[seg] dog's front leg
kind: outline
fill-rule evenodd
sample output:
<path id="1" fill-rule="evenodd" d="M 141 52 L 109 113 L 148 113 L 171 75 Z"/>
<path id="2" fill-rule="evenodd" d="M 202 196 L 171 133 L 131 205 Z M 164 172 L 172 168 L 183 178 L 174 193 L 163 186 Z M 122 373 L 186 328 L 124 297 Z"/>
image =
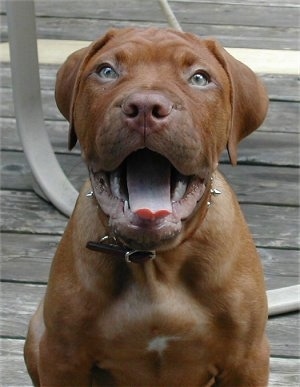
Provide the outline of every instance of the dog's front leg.
<path id="1" fill-rule="evenodd" d="M 54 337 L 52 337 L 48 334 L 44 334 L 40 344 L 39 368 L 40 386 L 45 387 L 61 387 L 66 386 L 86 387 L 92 385 L 91 363 L 85 351 L 83 351 L 80 345 L 74 343 L 72 347 Z"/>
<path id="2" fill-rule="evenodd" d="M 223 372 L 217 380 L 217 386 L 228 387 L 268 387 L 269 367 L 269 345 L 266 336 L 264 336 L 261 343 L 255 346 L 244 361 L 237 359 L 231 367 Z"/>

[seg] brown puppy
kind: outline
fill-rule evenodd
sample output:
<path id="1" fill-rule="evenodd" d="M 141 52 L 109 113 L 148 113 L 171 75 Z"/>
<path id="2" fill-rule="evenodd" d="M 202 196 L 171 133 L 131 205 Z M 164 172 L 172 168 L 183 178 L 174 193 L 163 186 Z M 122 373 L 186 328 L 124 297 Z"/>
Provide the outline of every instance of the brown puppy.
<path id="1" fill-rule="evenodd" d="M 262 269 L 254 244 L 234 194 L 217 169 L 219 156 L 227 146 L 232 164 L 236 163 L 237 143 L 258 127 L 265 117 L 268 101 L 264 88 L 251 70 L 233 58 L 213 40 L 203 40 L 191 34 L 159 29 L 126 29 L 111 31 L 88 47 L 72 54 L 58 72 L 56 95 L 58 107 L 70 123 L 70 148 L 79 140 L 84 158 L 90 173 L 90 180 L 83 188 L 54 259 L 45 298 L 31 321 L 25 348 L 26 364 L 35 385 L 48 386 L 198 386 L 267 386 L 269 354 L 265 330 L 267 307 Z"/>

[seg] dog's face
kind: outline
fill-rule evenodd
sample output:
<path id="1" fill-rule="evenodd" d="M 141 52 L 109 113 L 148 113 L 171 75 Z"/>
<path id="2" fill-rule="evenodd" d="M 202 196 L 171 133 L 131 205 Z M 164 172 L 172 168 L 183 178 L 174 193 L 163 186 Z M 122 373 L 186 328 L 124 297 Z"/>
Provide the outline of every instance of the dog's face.
<path id="1" fill-rule="evenodd" d="M 70 122 L 70 148 L 79 139 L 83 155 L 89 169 L 91 181 L 97 201 L 109 220 L 109 224 L 114 235 L 133 248 L 144 249 L 164 248 L 175 242 L 186 220 L 194 216 L 200 209 L 202 200 L 210 187 L 210 179 L 217 166 L 220 154 L 227 146 L 231 159 L 235 163 L 237 142 L 260 125 L 266 113 L 267 99 L 263 88 L 251 70 L 233 58 L 215 42 L 202 40 L 193 35 L 170 30 L 149 29 L 143 30 L 128 29 L 124 30 L 113 30 L 87 48 L 73 54 L 59 70 L 56 93 L 57 102 L 61 111 Z"/>

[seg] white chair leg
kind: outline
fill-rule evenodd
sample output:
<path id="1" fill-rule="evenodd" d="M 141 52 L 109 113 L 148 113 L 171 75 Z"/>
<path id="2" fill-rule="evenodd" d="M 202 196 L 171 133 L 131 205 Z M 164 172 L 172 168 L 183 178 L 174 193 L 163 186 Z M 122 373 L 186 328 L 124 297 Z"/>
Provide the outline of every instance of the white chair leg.
<path id="1" fill-rule="evenodd" d="M 43 116 L 40 88 L 39 68 L 38 63 L 34 3 L 32 0 L 6 0 L 8 24 L 8 32 L 10 51 L 13 95 L 16 119 L 18 129 L 25 155 L 30 166 L 33 175 L 43 195 L 58 209 L 68 217 L 72 212 L 78 193 L 69 181 L 63 172 L 55 156 L 46 131 Z"/>
<path id="2" fill-rule="evenodd" d="M 268 311 L 270 316 L 291 312 L 296 311 L 300 309 L 300 285 L 293 285 L 295 286 L 285 287 L 267 291 L 268 301 Z"/>

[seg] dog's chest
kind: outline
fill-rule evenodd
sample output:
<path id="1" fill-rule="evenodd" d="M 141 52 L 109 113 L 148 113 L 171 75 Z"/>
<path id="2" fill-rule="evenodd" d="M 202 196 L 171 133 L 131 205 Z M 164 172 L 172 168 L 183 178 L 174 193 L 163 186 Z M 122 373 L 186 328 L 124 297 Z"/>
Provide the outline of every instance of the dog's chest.
<path id="1" fill-rule="evenodd" d="M 116 302 L 99 322 L 99 338 L 101 342 L 101 353 L 98 363 L 99 367 L 109 370 L 112 374 L 120 372 L 130 379 L 137 369 L 142 370 L 144 376 L 148 375 L 150 379 L 155 375 L 162 381 L 166 375 L 171 375 L 175 378 L 186 377 L 185 373 L 200 373 L 199 364 L 206 356 L 207 341 L 210 334 L 210 320 L 207 312 L 182 289 L 175 288 L 161 287 L 151 294 L 146 290 L 134 286 Z M 202 378 L 198 375 L 197 380 Z M 165 379 L 168 383 L 172 381 Z M 131 380 L 134 385 L 134 379 Z"/>

